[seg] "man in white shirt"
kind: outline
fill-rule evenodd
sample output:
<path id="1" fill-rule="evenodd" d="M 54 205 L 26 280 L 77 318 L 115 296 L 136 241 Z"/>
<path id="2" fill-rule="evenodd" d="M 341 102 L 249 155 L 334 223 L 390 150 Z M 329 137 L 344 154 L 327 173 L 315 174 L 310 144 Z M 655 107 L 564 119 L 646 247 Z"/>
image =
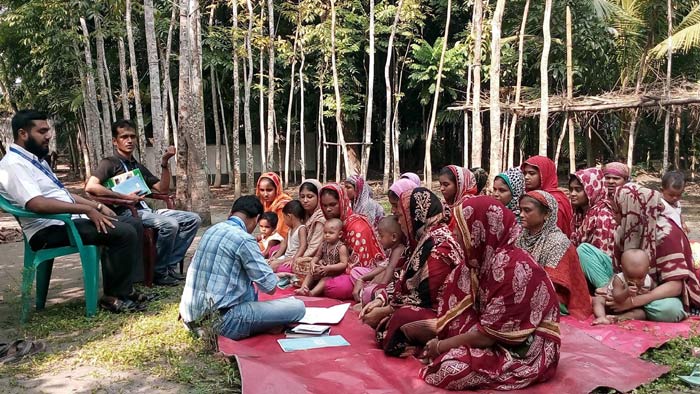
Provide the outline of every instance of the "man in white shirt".
<path id="1" fill-rule="evenodd" d="M 135 292 L 132 286 L 131 275 L 134 259 L 142 260 L 141 245 L 142 227 L 138 219 L 116 221 L 114 212 L 103 205 L 71 193 L 63 186 L 44 159 L 48 153 L 49 142 L 53 135 L 45 114 L 32 110 L 23 110 L 16 113 L 12 120 L 13 135 L 15 142 L 0 162 L 0 195 L 14 205 L 39 214 L 71 214 L 84 244 L 106 246 L 108 258 L 101 261 L 104 293 L 100 301 L 100 307 L 116 313 L 143 310 L 145 297 Z M 32 250 L 70 245 L 68 233 L 63 222 L 49 219 L 21 218 L 20 222 Z"/>

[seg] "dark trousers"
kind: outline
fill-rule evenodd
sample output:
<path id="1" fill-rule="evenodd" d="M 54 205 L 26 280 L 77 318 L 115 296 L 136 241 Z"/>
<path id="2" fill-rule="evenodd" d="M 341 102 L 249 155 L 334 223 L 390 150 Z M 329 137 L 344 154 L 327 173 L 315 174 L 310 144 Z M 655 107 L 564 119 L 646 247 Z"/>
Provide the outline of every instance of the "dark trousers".
<path id="1" fill-rule="evenodd" d="M 74 223 L 84 244 L 103 246 L 108 247 L 101 261 L 104 295 L 123 298 L 132 293 L 132 270 L 136 267 L 142 267 L 142 247 L 143 229 L 140 219 L 119 217 L 119 221 L 112 222 L 116 228 L 108 228 L 106 233 L 98 233 L 96 226 L 89 219 L 75 219 Z M 71 245 L 65 225 L 55 225 L 43 229 L 36 233 L 29 241 L 30 246 L 34 251 L 46 248 L 52 248 Z"/>

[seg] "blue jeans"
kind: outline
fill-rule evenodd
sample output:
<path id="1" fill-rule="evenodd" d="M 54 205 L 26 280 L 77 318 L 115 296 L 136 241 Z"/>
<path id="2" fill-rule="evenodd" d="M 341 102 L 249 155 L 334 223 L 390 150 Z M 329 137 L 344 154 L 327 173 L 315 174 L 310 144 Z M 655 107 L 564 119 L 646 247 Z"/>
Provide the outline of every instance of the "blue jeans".
<path id="1" fill-rule="evenodd" d="M 273 328 L 287 324 L 296 322 L 302 319 L 305 313 L 305 306 L 302 301 L 294 298 L 286 298 L 260 302 L 260 301 L 245 302 L 235 306 L 228 310 L 221 320 L 223 320 L 220 331 L 220 335 L 235 340 L 242 339 L 260 333 L 268 331 Z"/>
<path id="2" fill-rule="evenodd" d="M 174 267 L 182 260 L 183 260 L 188 249 L 192 243 L 201 224 L 201 219 L 198 214 L 184 211 L 165 209 L 161 209 L 153 212 L 143 209 L 138 211 L 140 217 L 144 227 L 152 228 L 156 229 L 157 233 L 156 250 L 157 248 L 157 260 L 154 271 L 158 275 L 165 275 L 169 267 Z M 131 216 L 130 211 L 126 211 L 125 215 Z"/>

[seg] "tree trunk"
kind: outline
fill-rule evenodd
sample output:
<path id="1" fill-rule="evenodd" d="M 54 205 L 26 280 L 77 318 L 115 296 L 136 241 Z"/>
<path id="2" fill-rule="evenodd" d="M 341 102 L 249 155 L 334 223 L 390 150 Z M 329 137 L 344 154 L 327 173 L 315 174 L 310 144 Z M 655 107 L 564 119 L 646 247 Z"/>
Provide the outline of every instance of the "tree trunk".
<path id="1" fill-rule="evenodd" d="M 549 105 L 548 69 L 548 62 L 551 43 L 551 38 L 550 23 L 552 7 L 552 0 L 545 0 L 545 5 L 543 27 L 543 33 L 544 39 L 540 67 L 541 89 L 541 108 L 539 128 L 539 145 L 538 154 L 542 156 L 547 156 L 547 135 L 548 127 Z"/>
<path id="2" fill-rule="evenodd" d="M 481 97 L 481 76 L 482 40 L 483 0 L 474 0 L 473 15 L 474 35 L 473 40 L 474 40 L 473 95 L 472 120 L 472 161 L 471 165 L 475 167 L 482 167 L 482 154 L 483 134 L 480 115 Z"/>
<path id="3" fill-rule="evenodd" d="M 463 123 L 463 155 L 462 162 L 464 168 L 469 168 L 469 161 L 470 157 L 469 153 L 469 134 L 470 130 L 469 121 L 469 110 L 465 109 L 463 113 L 464 118 Z M 471 95 L 473 71 L 473 60 L 469 62 L 467 69 L 467 80 L 465 106 L 467 109 L 471 104 Z M 470 36 L 474 36 L 474 26 L 471 24 L 470 31 Z"/>
<path id="4" fill-rule="evenodd" d="M 106 156 L 110 156 L 113 150 L 112 146 L 109 95 L 112 93 L 107 89 L 105 78 L 105 67 L 104 38 L 101 27 L 100 17 L 97 13 L 94 17 L 95 23 L 96 53 L 97 51 L 96 67 L 97 79 L 101 104 L 101 112 L 102 116 L 101 120 L 102 144 L 102 157 Z"/>
<path id="5" fill-rule="evenodd" d="M 92 171 L 92 165 L 90 152 L 91 150 L 87 148 L 88 143 L 86 136 L 86 131 L 84 127 L 79 127 L 78 138 L 78 144 L 83 155 L 84 169 L 81 173 L 84 179 L 89 179 L 91 175 Z"/>
<path id="6" fill-rule="evenodd" d="M 573 100 L 573 55 L 572 32 L 572 20 L 571 9 L 569 5 L 566 6 L 566 27 L 567 67 L 567 99 L 570 104 Z M 575 136 L 575 130 L 573 114 L 567 114 L 568 131 L 569 153 L 569 173 L 572 174 L 576 172 L 576 159 Z"/>
<path id="7" fill-rule="evenodd" d="M 292 60 L 290 78 L 290 87 L 288 103 L 286 125 L 285 144 L 284 167 L 284 186 L 288 186 L 289 177 L 290 145 L 292 116 L 292 112 L 295 86 L 296 55 L 296 51 L 298 42 L 300 25 L 301 21 L 301 16 L 299 16 L 292 50 Z"/>
<path id="8" fill-rule="evenodd" d="M 210 85 L 212 104 L 215 134 L 215 174 L 213 183 L 213 187 L 221 188 L 221 178 L 222 174 L 221 163 L 221 132 L 219 122 L 218 105 L 218 101 L 216 85 L 216 76 L 214 66 L 210 65 Z M 210 9 L 209 26 L 209 32 L 211 33 L 217 3 L 213 3 Z"/>
<path id="9" fill-rule="evenodd" d="M 680 138 L 682 126 L 682 107 L 678 107 L 676 118 L 675 132 L 674 149 L 674 170 L 681 170 L 680 161 Z"/>
<path id="10" fill-rule="evenodd" d="M 253 75 L 253 58 L 251 45 L 253 24 L 253 8 L 251 0 L 246 0 L 248 12 L 248 26 L 245 43 L 248 64 L 244 66 L 245 85 L 244 88 L 244 122 L 246 145 L 246 188 L 249 194 L 254 192 L 254 167 L 253 152 L 252 129 L 250 107 L 250 98 Z"/>
<path id="11" fill-rule="evenodd" d="M 261 165 L 261 173 L 268 171 L 267 167 L 266 142 L 265 110 L 264 91 L 264 52 L 264 45 L 261 39 L 259 50 L 259 123 L 260 143 Z M 260 14 L 260 37 L 264 37 L 264 30 L 265 12 L 263 7 L 261 5 Z"/>
<path id="12" fill-rule="evenodd" d="M 85 139 L 86 146 L 90 146 L 94 149 L 89 149 L 90 158 L 89 163 L 93 171 L 96 167 L 97 163 L 104 155 L 102 148 L 102 142 L 100 138 L 100 126 L 99 113 L 95 83 L 94 74 L 88 29 L 84 18 L 80 18 L 80 21 L 83 34 L 84 53 L 86 65 L 86 71 L 84 74 L 85 85 L 84 83 L 85 101 L 86 134 Z"/>
<path id="13" fill-rule="evenodd" d="M 110 118 L 112 122 L 116 122 L 116 106 L 115 106 L 113 93 L 110 74 L 105 54 L 103 38 L 101 43 L 97 41 L 98 47 L 98 51 L 102 54 L 99 56 L 102 60 L 104 75 L 107 85 L 107 96 L 109 104 L 110 114 Z M 111 124 L 110 126 L 110 138 L 111 136 Z M 110 140 L 110 147 L 111 145 L 111 138 Z"/>
<path id="14" fill-rule="evenodd" d="M 227 126 L 226 118 L 223 101 L 221 93 L 220 83 L 218 78 L 215 74 L 215 82 L 216 88 L 219 104 L 219 108 L 221 115 L 221 123 L 223 127 L 224 146 L 226 154 L 226 165 L 227 173 L 230 179 L 232 176 L 232 167 L 231 152 L 229 144 L 230 141 Z M 231 179 L 228 183 L 232 184 Z"/>
<path id="15" fill-rule="evenodd" d="M 174 104 L 172 100 L 172 91 L 170 75 L 170 62 L 172 42 L 172 35 L 176 20 L 177 7 L 172 6 L 171 17 L 164 53 L 161 57 L 162 70 L 163 74 L 163 82 L 161 99 L 162 101 L 162 112 L 164 120 L 164 146 L 171 145 L 170 133 L 169 130 L 169 123 L 172 124 L 173 134 L 177 134 L 177 121 L 174 115 Z M 173 114 L 169 117 L 169 110 Z"/>
<path id="16" fill-rule="evenodd" d="M 556 147 L 554 162 L 556 167 L 558 167 L 558 163 L 562 146 L 568 123 L 569 112 L 565 112 L 565 118 L 563 122 L 562 123 L 562 128 Z"/>
<path id="17" fill-rule="evenodd" d="M 372 144 L 371 138 L 372 136 L 372 122 L 373 100 L 374 84 L 375 62 L 375 0 L 369 0 L 369 59 L 367 88 L 366 111 L 364 136 L 362 148 L 361 167 L 361 174 L 366 179 L 367 175 Z"/>
<path id="18" fill-rule="evenodd" d="M 400 73 L 399 70 L 398 63 L 395 61 L 394 74 L 394 105 L 392 117 L 392 126 L 393 166 L 393 180 L 396 181 L 400 178 L 400 155 L 399 148 L 400 140 L 399 117 L 399 111 L 400 95 L 403 77 L 404 67 L 406 63 L 405 60 L 401 65 Z M 410 46 L 410 42 L 406 47 L 406 51 L 403 58 L 407 58 Z"/>
<path id="19" fill-rule="evenodd" d="M 299 122 L 300 144 L 300 159 L 299 161 L 302 183 L 306 178 L 305 137 L 305 131 L 304 122 L 305 118 L 304 75 L 303 71 L 305 63 L 305 56 L 303 46 L 303 40 L 300 40 L 300 46 L 299 50 L 301 58 L 301 62 L 299 68 L 299 77 L 300 99 L 300 117 Z"/>
<path id="20" fill-rule="evenodd" d="M 668 34 L 667 66 L 667 72 L 665 82 L 666 97 L 670 99 L 671 91 L 672 65 L 672 60 L 673 46 L 672 42 L 673 28 L 673 0 L 667 0 L 667 12 Z M 669 167 L 669 140 L 671 117 L 671 108 L 666 108 L 664 127 L 664 143 L 663 152 L 662 175 L 666 172 Z"/>
<path id="21" fill-rule="evenodd" d="M 526 0 L 523 12 L 522 20 L 520 28 L 519 37 L 517 72 L 517 78 L 515 94 L 515 107 L 520 104 L 522 81 L 522 75 L 524 51 L 524 41 L 526 25 L 530 6 L 530 0 Z M 514 166 L 515 146 L 515 137 L 518 118 L 518 114 L 514 113 L 511 122 L 509 134 L 508 168 L 512 168 Z"/>
<path id="22" fill-rule="evenodd" d="M 497 1 L 491 25 L 492 34 L 491 47 L 490 84 L 490 128 L 491 132 L 489 173 L 488 184 L 492 183 L 496 175 L 501 173 L 502 153 L 501 119 L 500 96 L 501 44 L 501 27 L 505 5 L 505 0 L 497 0 Z"/>
<path id="23" fill-rule="evenodd" d="M 451 0 L 447 0 L 447 13 L 441 53 L 437 74 L 431 116 L 426 140 L 424 164 L 424 181 L 428 188 L 431 188 L 432 182 L 431 145 L 437 119 L 437 112 L 439 101 L 442 75 L 446 50 L 448 43 L 449 29 L 449 25 L 451 17 Z"/>
<path id="24" fill-rule="evenodd" d="M 202 219 L 202 224 L 207 227 L 211 222 L 210 199 L 206 168 L 206 147 L 201 134 L 204 128 L 201 49 L 200 30 L 200 14 L 197 0 L 180 0 L 180 50 L 178 102 L 179 106 L 179 128 L 177 172 L 177 197 L 180 204 L 185 206 L 190 210 L 199 214 Z"/>
<path id="25" fill-rule="evenodd" d="M 162 156 L 164 148 L 164 123 L 161 98 L 161 86 L 160 73 L 156 34 L 155 31 L 155 20 L 153 8 L 153 0 L 144 0 L 144 10 L 145 32 L 149 73 L 150 96 L 151 102 L 151 120 L 153 135 L 153 152 L 152 156 L 153 162 L 153 168 L 157 171 L 156 175 L 160 176 L 161 168 L 155 164 L 155 159 Z"/>
<path id="26" fill-rule="evenodd" d="M 126 0 L 126 18 L 127 39 L 129 50 L 130 66 L 136 111 L 137 119 L 136 123 L 139 146 L 140 160 L 144 162 L 147 168 L 154 168 L 155 162 L 152 155 L 146 154 L 147 143 L 144 128 L 144 122 L 140 94 L 139 80 L 137 70 L 135 48 L 131 23 L 131 0 Z"/>
<path id="27" fill-rule="evenodd" d="M 320 124 L 323 146 L 323 184 L 327 183 L 328 176 L 327 155 L 328 148 L 326 131 L 323 113 L 324 104 L 323 83 L 323 72 L 320 79 L 319 88 L 319 112 Z"/>
<path id="28" fill-rule="evenodd" d="M 122 108 L 122 115 L 123 119 L 130 119 L 129 100 L 128 96 L 129 92 L 127 77 L 126 64 L 126 58 L 123 37 L 118 37 L 118 53 L 120 68 L 120 81 L 121 91 L 120 96 Z"/>
<path id="29" fill-rule="evenodd" d="M 268 87 L 267 130 L 267 165 L 271 170 L 274 165 L 274 151 L 275 129 L 276 116 L 275 111 L 275 79 L 274 75 L 275 57 L 275 36 L 274 13 L 274 7 L 273 0 L 267 0 L 268 10 L 268 30 L 269 35 L 268 58 Z"/>
<path id="30" fill-rule="evenodd" d="M 389 75 L 393 52 L 393 45 L 396 34 L 398 24 L 400 19 L 403 0 L 399 0 L 393 22 L 387 48 L 387 56 L 384 69 L 386 109 L 385 110 L 384 158 L 383 190 L 384 194 L 388 192 L 391 163 L 392 130 L 391 126 L 392 120 L 392 87 L 391 80 Z"/>
<path id="31" fill-rule="evenodd" d="M 241 194 L 241 189 L 240 150 L 240 101 L 239 62 L 237 49 L 238 45 L 238 2 L 233 2 L 232 7 L 233 12 L 232 21 L 233 72 L 233 114 L 232 137 L 232 149 L 233 167 L 230 182 L 234 190 L 234 197 L 239 197 Z"/>
<path id="32" fill-rule="evenodd" d="M 333 80 L 335 96 L 336 116 L 336 128 L 339 146 L 342 150 L 343 158 L 343 162 L 345 169 L 345 173 L 346 177 L 354 174 L 354 168 L 350 163 L 348 151 L 343 132 L 342 109 L 342 104 L 339 85 L 337 65 L 336 64 L 336 7 L 335 9 L 336 0 L 331 0 L 331 16 L 332 20 L 331 27 L 331 53 Z M 339 169 L 337 167 L 336 171 L 338 180 L 339 182 Z"/>

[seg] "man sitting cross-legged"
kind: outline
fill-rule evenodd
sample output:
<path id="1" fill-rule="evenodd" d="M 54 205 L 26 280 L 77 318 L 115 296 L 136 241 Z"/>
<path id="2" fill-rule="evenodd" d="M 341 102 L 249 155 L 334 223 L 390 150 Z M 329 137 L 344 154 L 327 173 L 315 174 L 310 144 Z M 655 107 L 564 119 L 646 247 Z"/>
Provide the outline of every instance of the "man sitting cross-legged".
<path id="1" fill-rule="evenodd" d="M 43 158 L 49 153 L 49 143 L 52 133 L 45 114 L 32 110 L 23 110 L 16 113 L 12 120 L 13 135 L 15 142 L 0 162 L 0 194 L 13 205 L 40 214 L 72 214 L 73 220 L 83 242 L 89 245 L 107 246 L 107 258 L 102 260 L 103 296 L 100 300 L 101 307 L 115 313 L 142 310 L 147 297 L 134 291 L 131 280 L 132 260 L 141 258 L 142 225 L 138 218 L 115 219 L 115 213 L 106 206 L 68 192 Z M 57 220 L 34 218 L 20 218 L 20 223 L 31 248 L 37 250 L 70 245 L 69 235 L 63 222 Z"/>
<path id="2" fill-rule="evenodd" d="M 204 233 L 198 246 L 189 269 L 179 309 L 181 317 L 190 330 L 201 330 L 204 321 L 213 318 L 222 320 L 217 334 L 236 340 L 267 331 L 286 324 L 299 321 L 305 315 L 305 307 L 303 301 L 293 298 L 286 298 L 262 302 L 258 301 L 257 292 L 253 284 L 260 290 L 268 294 L 274 294 L 278 279 L 263 257 L 255 238 L 251 234 L 257 226 L 259 218 L 263 213 L 263 206 L 256 196 L 242 196 L 233 204 L 228 220 L 214 225 Z"/>
<path id="3" fill-rule="evenodd" d="M 174 270 L 178 263 L 183 260 L 188 249 L 192 242 L 201 223 L 200 217 L 194 213 L 176 210 L 164 209 L 153 211 L 143 201 L 144 197 L 134 193 L 126 195 L 110 190 L 102 184 L 114 176 L 136 169 L 139 169 L 148 187 L 153 191 L 168 194 L 171 176 L 169 168 L 169 159 L 175 155 L 175 148 L 171 146 L 167 148 L 161 159 L 162 176 L 160 180 L 133 157 L 137 137 L 133 123 L 128 120 L 119 120 L 112 125 L 112 142 L 116 149 L 116 155 L 101 160 L 96 171 L 92 175 L 88 181 L 85 188 L 87 192 L 97 196 L 124 199 L 136 202 L 139 215 L 144 226 L 157 229 L 157 262 L 155 266 L 154 284 L 164 286 L 173 286 L 185 278 Z M 125 208 L 114 207 L 120 216 L 131 216 L 131 211 Z"/>

